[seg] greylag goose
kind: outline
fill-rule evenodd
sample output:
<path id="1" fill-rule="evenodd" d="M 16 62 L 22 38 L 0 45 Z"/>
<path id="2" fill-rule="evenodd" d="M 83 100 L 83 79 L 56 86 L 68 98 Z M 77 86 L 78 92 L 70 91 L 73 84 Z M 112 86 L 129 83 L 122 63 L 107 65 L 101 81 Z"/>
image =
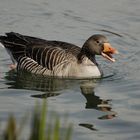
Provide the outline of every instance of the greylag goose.
<path id="1" fill-rule="evenodd" d="M 96 61 L 95 56 L 96 55 L 100 55 L 104 57 L 113 62 L 115 62 L 115 60 L 112 56 L 112 54 L 116 54 L 119 52 L 114 48 L 112 48 L 107 39 L 105 36 L 97 34 L 92 36 L 85 42 L 81 48 L 73 44 L 68 43 L 60 41 L 51 41 L 33 37 L 19 34 L 19 33 L 10 32 L 3 36 L 0 36 L 0 41 L 2 46 L 5 47 L 8 52 L 9 53 L 14 64 L 17 64 L 17 71 L 22 70 L 30 72 L 36 74 L 51 76 L 67 77 L 82 78 L 101 77 L 102 73 Z"/>

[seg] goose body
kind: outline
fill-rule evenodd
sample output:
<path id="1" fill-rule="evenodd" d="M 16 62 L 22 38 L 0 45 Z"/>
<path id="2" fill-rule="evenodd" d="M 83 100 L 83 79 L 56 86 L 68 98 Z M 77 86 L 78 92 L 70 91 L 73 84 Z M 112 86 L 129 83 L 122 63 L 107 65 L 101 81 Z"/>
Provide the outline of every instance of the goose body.
<path id="1" fill-rule="evenodd" d="M 84 44 L 82 48 L 79 47 L 73 44 L 68 43 L 60 41 L 50 41 L 33 37 L 27 36 L 12 32 L 9 33 L 6 33 L 6 36 L 0 36 L 0 41 L 2 44 L 6 49 L 10 55 L 13 62 L 13 63 L 17 63 L 17 70 L 23 70 L 36 74 L 51 76 L 68 77 L 82 78 L 101 77 L 102 73 L 95 59 L 95 55 L 101 55 L 106 58 L 113 62 L 116 60 L 110 55 L 117 52 L 114 48 L 111 47 L 107 40 L 105 36 L 101 35 L 94 35 L 89 38 Z"/>

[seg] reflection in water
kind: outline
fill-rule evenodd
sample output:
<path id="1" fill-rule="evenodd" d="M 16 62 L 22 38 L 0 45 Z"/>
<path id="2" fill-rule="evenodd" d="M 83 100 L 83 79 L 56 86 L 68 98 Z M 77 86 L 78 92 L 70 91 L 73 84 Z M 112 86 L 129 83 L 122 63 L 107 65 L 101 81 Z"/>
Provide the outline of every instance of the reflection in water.
<path id="1" fill-rule="evenodd" d="M 45 98 L 53 96 L 57 96 L 60 95 L 61 91 L 62 90 L 67 88 L 68 87 L 67 83 L 60 79 L 54 78 L 48 78 L 50 77 L 45 78 L 42 76 L 35 75 L 28 73 L 24 72 L 20 73 L 16 73 L 16 72 L 12 70 L 13 71 L 10 71 L 6 74 L 5 79 L 7 79 L 6 84 L 10 87 L 8 88 L 21 89 L 25 89 L 30 90 L 41 91 L 44 93 L 40 94 L 30 95 L 33 97 L 41 98 Z"/>
<path id="2" fill-rule="evenodd" d="M 110 102 L 112 100 L 106 100 L 102 99 L 98 96 L 95 95 L 94 91 L 95 85 L 96 87 L 95 82 L 93 85 L 93 82 L 89 82 L 87 83 L 88 82 L 81 84 L 81 87 L 80 85 L 82 95 L 86 98 L 87 102 L 86 103 L 86 107 L 84 108 L 90 109 L 94 109 L 105 112 L 110 113 L 108 114 L 97 118 L 100 119 L 111 119 L 115 117 L 116 117 L 116 115 L 117 113 L 113 111 L 112 112 L 112 108 Z"/>
<path id="3" fill-rule="evenodd" d="M 87 100 L 86 107 L 84 108 L 91 109 L 93 108 L 99 110 L 104 110 L 102 107 L 102 105 L 104 105 L 107 107 L 104 109 L 110 111 L 111 109 L 110 105 L 108 104 L 109 100 L 104 100 L 99 98 L 101 97 L 95 95 L 94 90 L 95 85 L 92 84 L 94 83 L 85 83 L 80 86 L 81 90 L 81 92 L 86 99 Z"/>
<path id="4" fill-rule="evenodd" d="M 94 125 L 86 123 L 82 123 L 78 125 L 89 129 L 93 131 L 98 131 L 98 130 L 94 128 Z"/>
<path id="5" fill-rule="evenodd" d="M 97 118 L 103 120 L 110 119 L 114 119 L 112 118 L 116 117 L 117 113 L 113 111 L 112 112 L 112 108 L 110 102 L 112 100 L 106 100 L 102 99 L 98 96 L 95 95 L 94 89 L 96 85 L 96 83 L 94 83 L 90 81 L 88 82 L 83 82 L 80 86 L 82 95 L 85 97 L 87 102 L 86 101 L 86 105 L 85 108 L 88 109 L 94 109 L 105 112 L 108 114 L 101 116 Z M 78 125 L 84 127 L 93 131 L 97 131 L 99 130 L 95 128 L 93 124 L 86 123 L 82 123 Z"/>
<path id="6" fill-rule="evenodd" d="M 31 97 L 42 98 L 46 98 L 54 96 L 57 96 L 61 94 L 63 90 L 68 89 L 72 89 L 76 84 L 76 87 L 78 87 L 80 83 L 81 94 L 85 97 L 86 101 L 85 109 L 93 109 L 101 111 L 106 113 L 106 115 L 100 116 L 97 118 L 102 120 L 107 119 L 114 119 L 112 118 L 116 117 L 117 113 L 113 111 L 112 110 L 111 103 L 110 105 L 111 100 L 105 100 L 100 97 L 95 95 L 94 89 L 96 86 L 98 80 L 93 79 L 87 80 L 72 80 L 55 78 L 45 77 L 35 75 L 28 73 L 15 73 L 14 71 L 10 71 L 5 75 L 6 83 L 9 87 L 9 88 L 20 89 L 24 89 L 40 91 L 44 92 L 41 94 L 37 94 L 31 95 Z M 97 131 L 93 124 L 85 123 L 84 124 L 83 122 L 78 125 L 87 128 L 93 131 Z"/>

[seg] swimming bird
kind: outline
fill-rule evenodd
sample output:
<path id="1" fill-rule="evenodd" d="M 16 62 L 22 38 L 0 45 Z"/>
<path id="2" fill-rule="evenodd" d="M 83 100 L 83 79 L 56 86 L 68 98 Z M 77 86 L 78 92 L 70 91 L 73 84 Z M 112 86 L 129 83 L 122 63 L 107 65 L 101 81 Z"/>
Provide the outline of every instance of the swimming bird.
<path id="1" fill-rule="evenodd" d="M 13 32 L 9 32 L 2 36 L 0 36 L 0 41 L 2 46 L 5 47 L 11 58 L 14 65 L 17 64 L 16 68 L 17 68 L 18 71 L 27 71 L 31 73 L 50 76 L 67 77 L 80 78 L 84 78 L 101 77 L 103 73 L 102 72 L 95 58 L 95 55 L 100 55 L 106 58 L 112 62 L 115 62 L 115 60 L 112 56 L 112 54 L 116 54 L 119 52 L 114 48 L 112 47 L 108 41 L 108 39 L 103 35 L 97 34 L 93 35 L 86 40 L 82 47 L 77 46 L 73 44 L 61 41 L 47 40 L 20 34 L 18 33 Z"/>

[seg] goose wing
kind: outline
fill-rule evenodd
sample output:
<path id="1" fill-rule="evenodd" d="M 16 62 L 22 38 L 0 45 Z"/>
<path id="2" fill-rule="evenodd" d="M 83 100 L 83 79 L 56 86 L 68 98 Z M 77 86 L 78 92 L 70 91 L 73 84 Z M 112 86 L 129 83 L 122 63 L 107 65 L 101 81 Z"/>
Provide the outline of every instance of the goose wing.
<path id="1" fill-rule="evenodd" d="M 40 65 L 47 68 L 47 69 L 52 70 L 53 70 L 53 69 L 56 65 L 63 64 L 61 63 L 68 61 L 66 62 L 75 61 L 76 59 L 76 57 L 70 53 L 63 49 L 62 48 L 49 46 L 47 45 L 45 48 L 43 45 L 43 47 L 39 45 L 35 45 L 30 47 L 30 46 L 26 49 L 26 53 L 27 57 L 31 58 L 32 59 L 38 63 Z"/>
<path id="2" fill-rule="evenodd" d="M 16 61 L 18 62 L 21 57 L 28 57 L 32 59 L 40 65 L 47 68 L 47 69 L 52 70 L 55 66 L 67 61 L 68 62 L 75 61 L 77 60 L 77 56 L 81 49 L 81 48 L 72 44 L 60 41 L 50 41 L 34 37 L 23 35 L 22 35 L 18 33 L 10 32 L 11 33 L 6 33 L 6 36 L 0 36 L 0 40 L 5 47 L 11 54 Z"/>

